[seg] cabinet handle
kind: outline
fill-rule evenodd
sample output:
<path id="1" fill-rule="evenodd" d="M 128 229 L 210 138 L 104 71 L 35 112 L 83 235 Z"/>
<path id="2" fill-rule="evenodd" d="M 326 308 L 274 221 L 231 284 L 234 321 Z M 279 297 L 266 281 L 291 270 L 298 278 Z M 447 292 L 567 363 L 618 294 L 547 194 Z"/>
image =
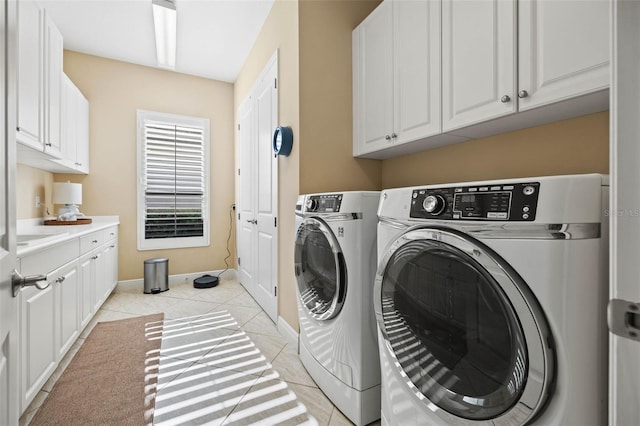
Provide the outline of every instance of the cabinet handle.
<path id="1" fill-rule="evenodd" d="M 506 95 L 503 95 L 500 100 L 501 100 L 502 103 L 507 103 L 511 101 L 511 100 L 510 96 Z"/>
<path id="2" fill-rule="evenodd" d="M 94 256 L 90 258 L 93 260 L 95 260 L 99 258 L 99 256 Z"/>
<path id="3" fill-rule="evenodd" d="M 524 98 L 528 97 L 528 92 L 525 90 L 520 90 L 518 93 L 518 97 L 520 98 Z"/>
<path id="4" fill-rule="evenodd" d="M 115 248 L 115 245 L 111 245 L 110 248 Z"/>
<path id="5" fill-rule="evenodd" d="M 393 133 L 391 134 L 391 138 L 396 139 L 397 138 L 397 134 Z"/>
<path id="6" fill-rule="evenodd" d="M 98 243 L 98 240 L 92 240 L 92 243 Z"/>
<path id="7" fill-rule="evenodd" d="M 385 135 L 385 140 L 390 141 L 391 137 L 389 135 Z"/>
<path id="8" fill-rule="evenodd" d="M 60 283 L 64 282 L 66 278 L 65 276 L 63 276 L 59 277 L 57 280 L 56 278 L 56 283 Z"/>
<path id="9" fill-rule="evenodd" d="M 52 143 L 45 143 L 46 146 L 51 147 L 52 145 Z"/>

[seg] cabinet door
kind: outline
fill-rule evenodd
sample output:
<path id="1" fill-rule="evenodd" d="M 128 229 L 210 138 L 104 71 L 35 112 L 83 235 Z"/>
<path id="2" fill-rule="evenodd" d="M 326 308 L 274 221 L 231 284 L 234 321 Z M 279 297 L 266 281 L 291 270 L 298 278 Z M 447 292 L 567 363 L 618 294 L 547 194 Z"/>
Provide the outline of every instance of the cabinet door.
<path id="1" fill-rule="evenodd" d="M 40 7 L 33 1 L 23 0 L 18 3 L 18 89 L 17 98 L 18 102 L 17 115 L 17 141 L 42 151 L 44 142 L 42 130 L 42 106 L 43 88 L 42 84 L 43 60 L 43 37 Z"/>
<path id="2" fill-rule="evenodd" d="M 88 324 L 92 317 L 94 311 L 93 310 L 94 287 L 95 277 L 93 276 L 92 255 L 86 255 L 80 261 L 80 310 L 80 331 Z"/>
<path id="3" fill-rule="evenodd" d="M 58 356 L 58 360 L 63 357 L 76 339 L 79 333 L 79 317 L 80 313 L 79 304 L 80 300 L 79 287 L 79 276 L 77 263 L 74 263 L 56 276 L 55 281 L 58 303 L 55 305 L 59 307 L 58 318 L 59 327 Z"/>
<path id="4" fill-rule="evenodd" d="M 62 127 L 61 131 L 62 143 L 62 160 L 65 165 L 75 168 L 77 153 L 77 126 L 78 121 L 77 112 L 77 99 L 76 88 L 67 76 L 63 74 L 62 99 Z"/>
<path id="5" fill-rule="evenodd" d="M 77 91 L 76 105 L 77 119 L 77 134 L 76 139 L 77 143 L 76 148 L 76 167 L 78 171 L 87 174 L 89 173 L 89 150 L 90 146 L 89 133 L 89 102 L 78 89 Z"/>
<path id="6" fill-rule="evenodd" d="M 354 155 L 359 155 L 385 148 L 391 144 L 391 135 L 393 131 L 393 66 L 392 11 L 391 2 L 386 1 L 380 4 L 354 31 L 353 37 L 354 91 Z"/>
<path id="7" fill-rule="evenodd" d="M 57 364 L 56 337 L 57 335 L 54 304 L 55 300 L 54 293 L 54 287 L 50 285 L 44 290 L 39 290 L 34 287 L 24 288 L 20 293 L 20 312 L 21 342 L 20 346 L 21 354 L 21 413 L 26 409 L 55 368 Z"/>
<path id="8" fill-rule="evenodd" d="M 442 0 L 442 96 L 443 132 L 506 115 L 515 112 L 517 108 L 515 100 L 516 66 L 516 12 L 515 1 L 469 0 Z"/>
<path id="9" fill-rule="evenodd" d="M 413 141 L 441 133 L 441 103 L 440 84 L 441 80 L 440 63 L 441 37 L 440 21 L 441 17 L 440 2 L 423 0 L 410 2 L 404 1 L 393 1 L 393 41 L 394 63 L 394 114 L 392 139 L 398 144 Z"/>
<path id="10" fill-rule="evenodd" d="M 523 90 L 527 92 L 527 96 L 519 99 L 519 109 L 523 110 L 608 88 L 610 71 L 609 62 L 609 7 L 609 2 L 605 0 L 579 1 L 556 1 L 522 0 L 518 2 L 519 46 L 519 95 L 524 96 Z"/>
<path id="11" fill-rule="evenodd" d="M 63 40 L 62 35 L 48 15 L 45 14 L 45 106 L 45 152 L 55 158 L 62 159 L 61 129 L 62 91 L 62 76 Z"/>

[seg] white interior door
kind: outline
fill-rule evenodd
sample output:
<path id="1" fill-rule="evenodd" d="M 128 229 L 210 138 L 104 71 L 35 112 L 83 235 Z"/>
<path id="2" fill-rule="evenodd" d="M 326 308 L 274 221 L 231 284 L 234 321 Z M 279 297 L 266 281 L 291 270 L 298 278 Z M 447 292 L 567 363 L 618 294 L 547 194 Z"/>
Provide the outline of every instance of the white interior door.
<path id="1" fill-rule="evenodd" d="M 257 157 L 257 210 L 257 260 L 258 264 L 254 297 L 271 319 L 277 324 L 277 245 L 278 159 L 273 153 L 272 144 L 272 139 L 277 123 L 277 60 L 269 63 L 257 88 L 255 100 Z"/>
<path id="2" fill-rule="evenodd" d="M 640 252 L 640 145 L 640 57 L 640 25 L 640 1 L 613 0 L 613 35 L 610 127 L 611 131 L 611 269 L 610 292 L 611 298 L 622 302 L 610 302 L 609 325 L 613 332 L 615 323 L 622 326 L 617 330 L 620 334 L 610 333 L 610 425 L 626 425 L 637 424 L 640 417 L 640 347 L 640 292 L 640 263 L 638 259 Z"/>
<path id="3" fill-rule="evenodd" d="M 277 72 L 278 62 L 276 53 L 269 62 L 251 90 L 249 96 L 241 105 L 238 111 L 239 137 L 238 158 L 238 192 L 237 197 L 238 211 L 237 240 L 239 261 L 238 266 L 240 282 L 254 298 L 273 321 L 277 323 L 277 260 L 278 248 L 277 243 L 278 167 L 278 159 L 274 156 L 272 148 L 272 137 L 278 121 L 277 112 Z"/>
<path id="4" fill-rule="evenodd" d="M 257 230 L 253 223 L 254 219 L 255 179 L 255 172 L 253 164 L 254 157 L 253 140 L 254 129 L 252 124 L 253 114 L 253 99 L 251 95 L 240 105 L 238 116 L 239 145 L 238 150 L 238 184 L 237 205 L 238 213 L 237 227 L 238 266 L 239 280 L 251 295 L 255 292 L 254 276 L 256 268 L 255 261 L 255 247 L 252 242 L 256 239 Z"/>
<path id="5" fill-rule="evenodd" d="M 15 9 L 16 3 L 0 0 L 0 38 L 4 41 L 0 45 L 0 97 L 3 101 L 0 105 L 0 131 L 2 138 L 0 145 L 0 213 L 0 425 L 13 425 L 18 423 L 18 396 L 19 392 L 18 377 L 18 345 L 17 300 L 12 293 L 11 276 L 16 264 L 15 241 L 15 132 L 16 128 L 15 65 L 15 24 L 16 20 Z"/>

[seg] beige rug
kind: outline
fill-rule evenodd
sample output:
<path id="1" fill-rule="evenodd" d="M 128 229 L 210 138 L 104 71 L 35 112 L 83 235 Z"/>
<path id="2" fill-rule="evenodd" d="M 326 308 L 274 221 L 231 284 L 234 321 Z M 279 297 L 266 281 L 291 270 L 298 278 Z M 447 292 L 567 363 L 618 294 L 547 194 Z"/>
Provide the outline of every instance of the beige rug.
<path id="1" fill-rule="evenodd" d="M 115 321 L 98 323 L 89 335 L 32 420 L 31 425 L 87 425 L 104 424 L 135 425 L 152 424 L 156 390 L 158 359 L 161 342 L 164 313 Z"/>

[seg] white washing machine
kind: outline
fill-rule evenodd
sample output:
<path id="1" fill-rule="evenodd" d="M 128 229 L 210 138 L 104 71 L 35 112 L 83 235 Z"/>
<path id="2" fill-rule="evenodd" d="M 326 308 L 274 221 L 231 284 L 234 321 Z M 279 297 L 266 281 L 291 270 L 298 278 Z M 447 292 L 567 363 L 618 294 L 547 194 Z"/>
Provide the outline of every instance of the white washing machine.
<path id="1" fill-rule="evenodd" d="M 375 279 L 374 304 L 378 327 L 382 377 L 382 423 L 393 425 L 453 425 L 470 424 L 505 425 L 605 425 L 607 420 L 607 348 L 606 309 L 608 286 L 608 221 L 603 212 L 608 206 L 608 177 L 592 174 L 503 180 L 383 190 L 379 206 L 378 245 L 379 263 Z"/>
<path id="2" fill-rule="evenodd" d="M 300 355 L 303 365 L 321 389 L 346 416 L 358 426 L 380 419 L 380 369 L 377 345 L 376 323 L 373 308 L 373 279 L 376 267 L 376 233 L 379 192 L 343 192 L 300 196 L 296 208 L 295 272 L 296 276 L 300 330 Z"/>

